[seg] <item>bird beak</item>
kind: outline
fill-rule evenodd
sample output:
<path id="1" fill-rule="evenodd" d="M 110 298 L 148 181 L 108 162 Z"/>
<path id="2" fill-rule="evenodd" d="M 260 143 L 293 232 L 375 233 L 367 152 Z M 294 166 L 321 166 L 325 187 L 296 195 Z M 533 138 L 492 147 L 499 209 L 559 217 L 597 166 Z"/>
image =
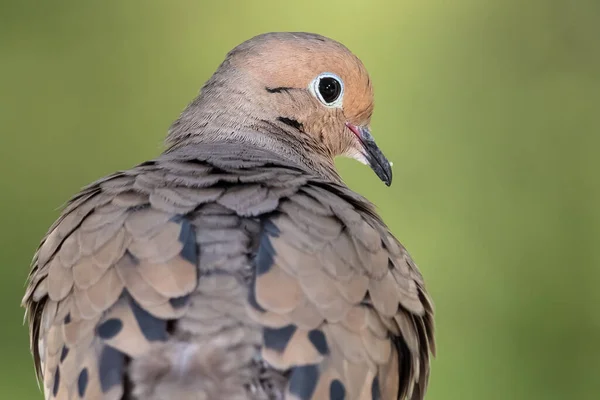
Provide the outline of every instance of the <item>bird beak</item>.
<path id="1" fill-rule="evenodd" d="M 392 172 L 390 163 L 379 148 L 369 130 L 367 127 L 357 126 L 346 122 L 346 125 L 358 139 L 362 147 L 362 153 L 370 167 L 383 182 L 388 186 L 390 186 L 392 181 Z"/>

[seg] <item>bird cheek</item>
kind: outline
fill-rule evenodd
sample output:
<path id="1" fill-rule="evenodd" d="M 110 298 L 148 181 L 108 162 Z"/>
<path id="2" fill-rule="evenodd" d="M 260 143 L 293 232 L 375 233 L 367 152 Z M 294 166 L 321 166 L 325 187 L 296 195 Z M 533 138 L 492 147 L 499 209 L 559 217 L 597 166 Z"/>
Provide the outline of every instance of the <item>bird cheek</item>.
<path id="1" fill-rule="evenodd" d="M 342 136 L 348 150 L 349 151 L 362 153 L 363 149 L 362 144 L 355 134 L 344 124 L 342 130 L 343 132 Z"/>
<path id="2" fill-rule="evenodd" d="M 356 139 L 353 134 L 347 130 L 344 124 L 337 124 L 333 126 L 333 128 L 329 129 L 327 137 L 329 140 L 329 146 L 332 150 L 333 156 L 339 156 L 360 151 L 359 143 L 357 143 Z"/>

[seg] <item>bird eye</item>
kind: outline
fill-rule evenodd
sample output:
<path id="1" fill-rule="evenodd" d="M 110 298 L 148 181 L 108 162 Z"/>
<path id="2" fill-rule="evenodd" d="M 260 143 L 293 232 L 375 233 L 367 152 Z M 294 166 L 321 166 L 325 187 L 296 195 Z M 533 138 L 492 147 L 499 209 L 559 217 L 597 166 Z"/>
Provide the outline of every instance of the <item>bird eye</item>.
<path id="1" fill-rule="evenodd" d="M 326 103 L 330 104 L 336 100 L 339 96 L 341 92 L 341 85 L 335 78 L 329 77 L 323 77 L 319 83 L 319 92 Z"/>
<path id="2" fill-rule="evenodd" d="M 337 75 L 330 73 L 323 73 L 313 80 L 313 81 L 309 88 L 312 93 L 326 106 L 331 107 L 341 107 L 344 87 L 341 79 Z"/>

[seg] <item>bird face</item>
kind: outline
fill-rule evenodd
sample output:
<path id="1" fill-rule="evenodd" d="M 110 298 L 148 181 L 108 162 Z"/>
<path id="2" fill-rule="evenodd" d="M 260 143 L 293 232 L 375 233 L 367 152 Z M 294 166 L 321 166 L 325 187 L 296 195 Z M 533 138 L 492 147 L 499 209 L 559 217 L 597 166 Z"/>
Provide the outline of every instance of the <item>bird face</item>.
<path id="1" fill-rule="evenodd" d="M 379 148 L 370 132 L 370 120 L 373 109 L 373 92 L 370 79 L 362 62 L 340 43 L 318 35 L 302 33 L 274 33 L 258 36 L 236 47 L 228 56 L 228 61 L 221 68 L 234 68 L 242 73 L 240 79 L 245 89 L 263 110 L 267 110 L 270 119 L 288 126 L 287 130 L 297 137 L 299 146 L 308 146 L 325 154 L 332 160 L 337 156 L 347 156 L 370 166 L 381 180 L 390 186 L 392 178 L 391 165 Z"/>

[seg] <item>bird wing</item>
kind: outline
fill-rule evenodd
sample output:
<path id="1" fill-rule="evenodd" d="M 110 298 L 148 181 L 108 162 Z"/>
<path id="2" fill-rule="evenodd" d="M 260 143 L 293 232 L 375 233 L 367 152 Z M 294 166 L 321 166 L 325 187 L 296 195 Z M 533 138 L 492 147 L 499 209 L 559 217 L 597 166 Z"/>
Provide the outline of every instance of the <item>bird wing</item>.
<path id="1" fill-rule="evenodd" d="M 267 151 L 215 144 L 196 149 L 183 149 L 95 182 L 71 200 L 36 252 L 24 302 L 28 308 L 32 353 L 47 399 L 120 399 L 124 394 L 146 399 L 199 398 L 274 398 L 266 392 L 255 392 L 264 382 L 254 376 L 257 347 L 271 370 L 290 371 L 286 397 L 302 399 L 339 398 L 422 398 L 426 386 L 433 341 L 432 309 L 420 276 L 411 259 L 363 199 L 342 186 L 319 181 Z"/>
<path id="2" fill-rule="evenodd" d="M 292 370 L 286 395 L 291 399 L 423 399 L 429 375 L 429 352 L 435 352 L 433 333 L 433 307 L 424 287 L 423 279 L 409 255 L 375 214 L 368 202 L 345 187 L 330 183 L 309 182 L 296 193 L 281 201 L 275 213 L 265 222 L 256 259 L 256 272 L 250 299 L 252 316 L 265 326 L 262 357 L 275 368 Z"/>

